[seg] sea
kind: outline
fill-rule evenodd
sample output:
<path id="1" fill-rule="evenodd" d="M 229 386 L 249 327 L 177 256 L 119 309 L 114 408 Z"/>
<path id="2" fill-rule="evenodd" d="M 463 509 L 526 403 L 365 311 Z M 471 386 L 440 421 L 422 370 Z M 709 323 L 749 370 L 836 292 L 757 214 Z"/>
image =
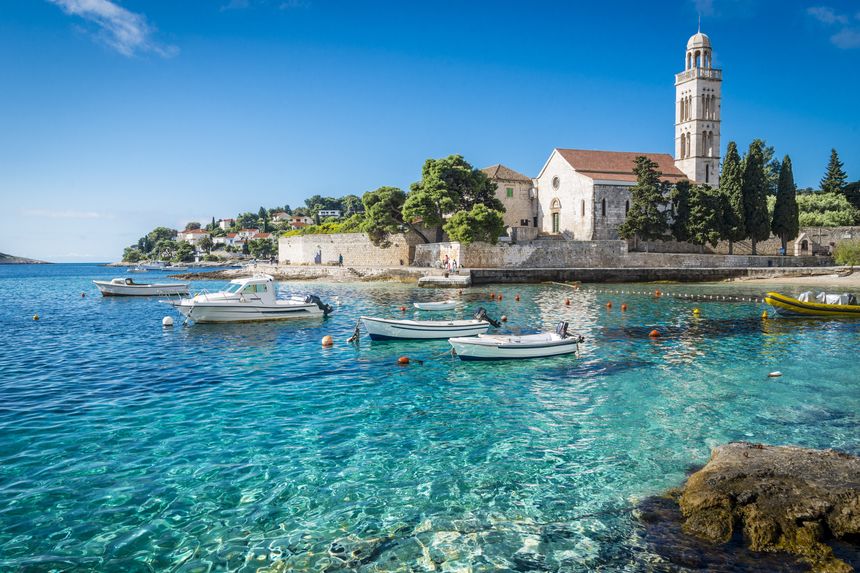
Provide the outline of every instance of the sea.
<path id="1" fill-rule="evenodd" d="M 254 324 L 183 324 L 182 317 L 156 299 L 102 298 L 91 280 L 123 276 L 124 269 L 87 264 L 0 265 L 0 571 L 790 571 L 793 565 L 752 555 L 741 565 L 697 547 L 672 555 L 673 536 L 652 532 L 642 510 L 707 462 L 712 447 L 737 440 L 839 450 L 860 455 L 860 321 L 763 317 L 762 286 L 738 284 L 584 285 L 579 289 L 557 284 L 487 285 L 458 290 L 419 289 L 413 284 L 281 282 L 283 295 L 315 294 L 335 308 L 329 318 Z M 451 355 L 447 341 L 370 341 L 364 332 L 356 345 L 347 342 L 360 316 L 437 318 L 468 317 L 481 306 L 493 317 L 507 316 L 502 332 L 551 330 L 562 319 L 585 338 L 577 355 L 524 361 L 464 362 Z M 450 297 L 463 301 L 455 312 L 415 312 L 411 303 Z M 193 281 L 192 292 L 219 291 L 225 281 Z M 132 275 L 137 280 L 166 279 L 163 271 Z M 320 345 L 325 335 L 334 337 L 333 348 Z M 797 294 L 801 287 L 785 285 L 780 291 Z M 174 327 L 161 326 L 164 316 L 174 317 Z"/>

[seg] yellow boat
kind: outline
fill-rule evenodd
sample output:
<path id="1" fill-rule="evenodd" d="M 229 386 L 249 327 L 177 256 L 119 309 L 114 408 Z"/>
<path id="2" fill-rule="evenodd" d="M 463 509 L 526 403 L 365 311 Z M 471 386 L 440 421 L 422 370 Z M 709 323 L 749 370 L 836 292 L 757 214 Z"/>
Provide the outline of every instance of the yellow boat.
<path id="1" fill-rule="evenodd" d="M 860 305 L 854 304 L 829 304 L 818 302 L 804 301 L 775 292 L 768 292 L 765 297 L 765 302 L 771 306 L 778 314 L 786 316 L 819 316 L 842 317 L 860 317 Z"/>

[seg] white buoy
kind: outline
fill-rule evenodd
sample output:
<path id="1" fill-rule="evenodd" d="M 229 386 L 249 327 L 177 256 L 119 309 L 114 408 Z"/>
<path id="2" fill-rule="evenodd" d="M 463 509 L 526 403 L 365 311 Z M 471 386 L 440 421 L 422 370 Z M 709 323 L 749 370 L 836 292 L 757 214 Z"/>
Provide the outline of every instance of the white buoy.
<path id="1" fill-rule="evenodd" d="M 773 371 L 775 372 L 770 372 L 768 375 L 768 377 L 781 377 L 782 375 L 783 374 L 779 371 Z"/>
<path id="2" fill-rule="evenodd" d="M 162 319 L 162 323 L 163 327 L 171 327 L 174 325 L 174 321 L 172 317 L 170 316 L 166 316 Z"/>

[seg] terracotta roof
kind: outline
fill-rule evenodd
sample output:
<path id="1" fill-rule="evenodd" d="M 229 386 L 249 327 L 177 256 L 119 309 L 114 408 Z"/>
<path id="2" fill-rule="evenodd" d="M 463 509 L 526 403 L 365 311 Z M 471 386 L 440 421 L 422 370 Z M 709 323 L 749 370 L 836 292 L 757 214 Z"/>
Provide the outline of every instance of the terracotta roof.
<path id="1" fill-rule="evenodd" d="M 234 222 L 235 220 L 236 219 L 228 218 L 224 218 L 226 219 L 221 219 L 221 221 L 228 222 Z"/>
<path id="2" fill-rule="evenodd" d="M 229 238 L 233 238 L 237 237 L 237 233 L 228 233 L 226 236 Z"/>
<path id="3" fill-rule="evenodd" d="M 246 228 L 242 229 L 238 232 L 249 233 L 255 233 L 259 232 L 259 229 L 253 228 Z"/>
<path id="4" fill-rule="evenodd" d="M 272 235 L 269 233 L 256 233 L 253 238 L 268 238 Z"/>
<path id="5" fill-rule="evenodd" d="M 210 234 L 206 231 L 202 229 L 190 229 L 192 230 L 187 230 L 183 231 L 183 233 L 188 234 Z"/>
<path id="6" fill-rule="evenodd" d="M 640 156 L 644 156 L 655 162 L 662 173 L 662 179 L 672 181 L 686 178 L 685 174 L 675 167 L 673 158 L 670 154 L 654 153 L 620 152 L 570 149 L 557 149 L 560 155 L 578 172 L 593 179 L 636 182 L 636 177 L 633 171 L 635 159 Z"/>
<path id="7" fill-rule="evenodd" d="M 532 179 L 501 164 L 497 164 L 480 170 L 491 179 L 497 179 L 509 181 L 521 181 L 531 183 Z"/>

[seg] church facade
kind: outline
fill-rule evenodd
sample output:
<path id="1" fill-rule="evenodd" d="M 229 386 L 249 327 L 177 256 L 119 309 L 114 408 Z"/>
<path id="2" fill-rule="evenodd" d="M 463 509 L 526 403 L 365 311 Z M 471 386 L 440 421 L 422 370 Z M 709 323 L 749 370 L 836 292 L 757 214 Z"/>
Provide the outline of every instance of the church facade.
<path id="1" fill-rule="evenodd" d="M 633 170 L 635 158 L 644 155 L 656 163 L 664 181 L 672 184 L 684 179 L 716 187 L 719 182 L 720 143 L 721 71 L 712 67 L 712 49 L 709 37 L 699 31 L 687 41 L 683 71 L 675 75 L 676 96 L 675 107 L 675 153 L 621 152 L 555 148 L 540 172 L 531 182 L 531 188 L 527 190 L 527 178 L 506 167 L 498 165 L 484 170 L 497 185 L 497 195 L 513 213 L 504 220 L 509 227 L 532 226 L 542 236 L 579 240 L 618 240 L 618 228 L 626 218 L 631 199 L 630 188 L 637 182 Z"/>

